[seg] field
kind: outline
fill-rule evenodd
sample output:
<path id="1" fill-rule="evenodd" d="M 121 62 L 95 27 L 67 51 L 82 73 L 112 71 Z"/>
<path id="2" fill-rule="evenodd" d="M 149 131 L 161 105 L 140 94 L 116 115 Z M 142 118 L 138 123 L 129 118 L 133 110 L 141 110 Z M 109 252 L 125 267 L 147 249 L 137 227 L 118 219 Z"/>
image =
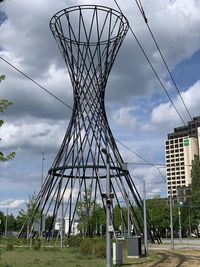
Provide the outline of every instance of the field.
<path id="1" fill-rule="evenodd" d="M 76 249 L 70 248 L 66 248 L 62 249 L 58 248 L 42 248 L 38 250 L 31 250 L 28 248 L 16 248 L 11 251 L 6 251 L 5 249 L 1 249 L 1 256 L 0 267 L 35 267 L 33 266 L 42 267 L 48 266 L 51 267 L 105 267 L 105 258 L 101 259 L 98 259 L 93 256 L 86 256 L 79 253 Z M 141 263 L 147 262 L 145 263 L 153 263 L 154 259 L 158 259 L 160 257 L 152 254 L 148 258 L 132 259 L 124 258 L 124 265 L 134 266 L 133 263 L 141 264 L 141 266 L 146 266 Z"/>
<path id="2" fill-rule="evenodd" d="M 105 267 L 106 261 L 104 257 L 97 257 L 93 255 L 87 255 L 87 253 L 81 253 L 79 248 L 75 247 L 70 247 L 61 249 L 58 247 L 41 247 L 36 249 L 27 247 L 8 247 L 2 246 L 0 249 L 0 267 L 43 267 L 47 266 L 52 267 Z M 166 267 L 164 266 L 173 267 L 187 267 L 185 266 L 195 267 L 200 266 L 200 252 L 199 248 L 188 247 L 184 244 L 180 245 L 183 247 L 178 247 L 172 252 L 169 247 L 164 244 L 160 246 L 150 246 L 149 249 L 148 257 L 142 257 L 138 259 L 127 258 L 127 250 L 128 249 L 124 248 L 123 255 L 123 266 L 127 266 L 131 267 L 135 266 L 148 267 Z"/>

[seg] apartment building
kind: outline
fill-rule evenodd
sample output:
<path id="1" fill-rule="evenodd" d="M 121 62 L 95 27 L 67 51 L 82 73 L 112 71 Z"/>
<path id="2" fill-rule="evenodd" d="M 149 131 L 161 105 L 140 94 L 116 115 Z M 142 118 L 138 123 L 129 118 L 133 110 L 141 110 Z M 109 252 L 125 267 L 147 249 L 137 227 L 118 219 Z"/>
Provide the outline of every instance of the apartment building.
<path id="1" fill-rule="evenodd" d="M 192 162 L 195 154 L 199 155 L 199 149 L 200 127 L 200 116 L 194 117 L 192 121 L 189 121 L 187 125 L 180 127 L 174 128 L 174 132 L 168 134 L 168 138 L 166 141 L 165 151 L 166 159 L 166 166 L 167 188 L 168 198 L 171 190 L 172 197 L 177 198 L 179 192 L 181 188 L 188 188 L 191 184 L 191 172 Z"/>

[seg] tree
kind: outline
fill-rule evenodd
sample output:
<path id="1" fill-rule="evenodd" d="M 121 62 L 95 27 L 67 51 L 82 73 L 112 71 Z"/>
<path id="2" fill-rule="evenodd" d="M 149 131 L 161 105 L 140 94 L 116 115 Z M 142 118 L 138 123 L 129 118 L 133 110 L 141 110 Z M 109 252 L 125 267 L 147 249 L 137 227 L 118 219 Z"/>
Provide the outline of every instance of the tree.
<path id="1" fill-rule="evenodd" d="M 94 236 L 94 234 L 98 235 L 102 234 L 103 228 L 103 224 L 105 224 L 105 213 L 102 207 L 94 200 L 92 200 L 92 193 L 91 188 L 87 190 L 86 191 L 86 192 L 82 194 L 81 200 L 77 203 L 77 206 L 76 211 L 80 221 L 78 227 L 81 233 L 85 236 L 90 236 L 90 237 Z"/>
<path id="2" fill-rule="evenodd" d="M 30 232 L 30 228 L 34 221 L 40 219 L 40 215 L 39 212 L 36 211 L 35 207 L 35 203 L 36 197 L 35 192 L 33 195 L 29 196 L 29 199 L 26 203 L 27 208 L 25 212 L 24 208 L 19 211 L 19 215 L 17 217 L 17 226 L 18 230 L 22 229 L 21 230 L 20 234 L 24 233 L 26 229 L 27 237 L 28 239 Z M 26 228 L 25 230 L 25 226 L 27 226 Z"/>
<path id="3" fill-rule="evenodd" d="M 0 99 L 0 111 L 1 113 L 5 111 L 6 110 L 8 106 L 12 105 L 12 102 L 9 101 L 5 99 Z M 12 152 L 5 156 L 3 153 L 3 152 L 0 151 L 0 162 L 3 162 L 8 161 L 14 158 L 15 154 L 15 152 Z M 0 75 L 0 82 L 4 80 L 5 80 L 5 75 Z M 1 118 L 0 121 L 0 128 L 4 123 L 4 122 Z"/>
<path id="4" fill-rule="evenodd" d="M 4 213 L 0 211 L 0 237 L 2 235 L 5 229 L 5 218 Z"/>
<path id="5" fill-rule="evenodd" d="M 168 229 L 169 229 L 170 223 L 169 212 L 169 208 L 165 199 L 160 198 L 160 196 L 156 196 L 152 199 L 148 199 L 146 202 L 147 210 L 149 217 L 150 220 L 152 224 L 158 231 L 161 236 L 164 236 L 167 228 Z M 175 212 L 172 213 L 175 214 Z"/>
<path id="6" fill-rule="evenodd" d="M 14 214 L 11 214 L 7 216 L 7 230 L 10 231 L 16 231 L 16 220 L 14 216 L 12 215 Z"/>
<path id="7" fill-rule="evenodd" d="M 192 188 L 191 211 L 191 216 L 193 227 L 195 224 L 195 228 L 197 228 L 200 223 L 200 163 L 199 156 L 195 155 L 192 164 L 191 176 L 192 184 Z"/>
<path id="8" fill-rule="evenodd" d="M 192 183 L 192 191 L 200 191 L 200 160 L 198 155 L 194 155 L 194 159 L 192 163 L 191 177 Z"/>

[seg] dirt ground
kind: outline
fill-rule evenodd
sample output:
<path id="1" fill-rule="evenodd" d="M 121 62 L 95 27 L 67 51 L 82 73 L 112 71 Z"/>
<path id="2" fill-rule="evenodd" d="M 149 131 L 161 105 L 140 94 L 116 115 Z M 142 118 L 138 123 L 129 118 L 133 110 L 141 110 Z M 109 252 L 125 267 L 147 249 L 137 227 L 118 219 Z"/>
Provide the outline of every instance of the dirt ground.
<path id="1" fill-rule="evenodd" d="M 178 251 L 154 251 L 153 253 L 159 256 L 161 258 L 155 263 L 151 263 L 148 265 L 145 266 L 150 267 L 154 267 L 152 266 L 161 267 L 195 267 L 200 266 L 200 250 L 182 250 Z"/>

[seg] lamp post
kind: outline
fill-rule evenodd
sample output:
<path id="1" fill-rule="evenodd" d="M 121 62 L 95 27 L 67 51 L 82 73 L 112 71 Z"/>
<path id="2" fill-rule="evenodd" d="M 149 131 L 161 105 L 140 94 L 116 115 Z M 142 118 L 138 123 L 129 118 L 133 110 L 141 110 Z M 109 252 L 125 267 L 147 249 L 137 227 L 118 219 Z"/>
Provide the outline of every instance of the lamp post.
<path id="1" fill-rule="evenodd" d="M 144 219 L 144 245 L 145 255 L 147 255 L 148 251 L 148 246 L 147 231 L 147 222 L 146 207 L 146 192 L 145 183 L 145 179 L 143 182 L 143 207 L 144 217 L 143 215 Z"/>
<path id="2" fill-rule="evenodd" d="M 127 204 L 128 212 L 127 210 L 128 216 L 127 214 L 128 218 L 127 217 L 128 220 L 128 237 L 132 236 L 131 235 L 131 230 L 130 215 L 130 211 L 129 196 L 129 192 L 128 190 L 128 195 Z"/>
<path id="3" fill-rule="evenodd" d="M 8 222 L 8 207 L 6 210 L 6 214 L 5 227 L 5 238 L 7 238 L 7 234 Z"/>
<path id="4" fill-rule="evenodd" d="M 41 174 L 41 189 L 42 191 L 43 181 L 44 166 L 44 164 L 45 157 L 44 156 L 45 152 L 45 148 L 42 148 L 42 159 Z M 43 215 L 41 212 L 40 227 L 40 236 L 42 236 L 43 228 L 44 224 L 44 220 Z"/>
<path id="5" fill-rule="evenodd" d="M 63 248 L 63 244 L 64 234 L 64 228 L 63 230 L 64 226 L 63 223 L 64 225 L 64 201 L 62 198 L 61 207 L 61 215 L 60 230 L 60 248 Z"/>
<path id="6" fill-rule="evenodd" d="M 181 244 L 182 240 L 182 232 L 181 217 L 181 211 L 180 207 L 182 204 L 182 202 L 178 201 L 178 210 L 179 224 L 179 240 Z"/>
<path id="7" fill-rule="evenodd" d="M 106 267 L 111 267 L 111 228 L 111 219 L 110 221 L 111 213 L 110 207 L 111 205 L 111 189 L 110 176 L 110 172 L 109 153 L 109 149 L 108 144 L 106 148 L 101 150 L 106 156 L 106 196 L 105 194 L 106 202 Z"/>
<path id="8" fill-rule="evenodd" d="M 173 227 L 173 217 L 172 202 L 172 192 L 170 188 L 170 223 L 171 237 L 171 250 L 174 250 L 174 242 Z"/>
<path id="9" fill-rule="evenodd" d="M 45 150 L 47 149 L 43 148 L 42 149 L 42 164 L 41 177 L 41 187 L 42 189 L 43 181 L 43 174 L 44 168 L 44 164 L 45 156 L 44 158 Z"/>

